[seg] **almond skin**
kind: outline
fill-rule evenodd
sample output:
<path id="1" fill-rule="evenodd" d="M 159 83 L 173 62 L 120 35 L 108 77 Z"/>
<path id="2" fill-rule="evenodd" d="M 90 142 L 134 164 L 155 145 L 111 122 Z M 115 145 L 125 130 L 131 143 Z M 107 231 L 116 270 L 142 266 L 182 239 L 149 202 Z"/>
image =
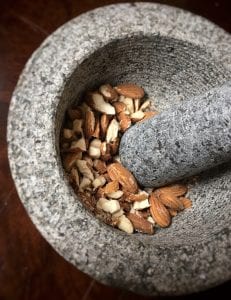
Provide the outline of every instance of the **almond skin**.
<path id="1" fill-rule="evenodd" d="M 154 193 L 151 193 L 149 200 L 151 206 L 150 208 L 150 212 L 152 217 L 157 224 L 161 227 L 167 227 L 170 225 L 171 219 L 169 212 L 167 209 L 161 202 Z"/>
<path id="2" fill-rule="evenodd" d="M 142 217 L 138 215 L 133 213 L 129 213 L 127 216 L 128 218 L 132 223 L 135 229 L 138 231 L 149 234 L 153 234 L 154 232 L 153 225 L 145 219 Z"/>
<path id="3" fill-rule="evenodd" d="M 106 135 L 110 120 L 109 116 L 106 114 L 102 114 L 101 118 L 100 119 L 101 134 L 101 138 L 104 139 Z"/>
<path id="4" fill-rule="evenodd" d="M 131 126 L 131 119 L 128 115 L 123 112 L 122 112 L 117 115 L 117 116 L 120 122 L 119 121 L 120 129 L 123 133 L 124 132 Z"/>
<path id="5" fill-rule="evenodd" d="M 92 136 L 96 138 L 100 138 L 100 121 L 98 116 L 95 116 L 95 128 L 93 133 Z"/>
<path id="6" fill-rule="evenodd" d="M 174 217 L 178 214 L 177 210 L 172 209 L 168 209 L 169 212 L 172 217 Z"/>
<path id="7" fill-rule="evenodd" d="M 135 193 L 138 191 L 138 187 L 137 182 L 135 178 L 130 171 L 129 171 L 119 163 L 113 163 L 107 167 L 108 174 L 112 181 L 115 180 L 119 182 L 123 187 L 124 190 L 129 192 L 131 193 Z"/>
<path id="8" fill-rule="evenodd" d="M 117 137 L 114 141 L 110 142 L 110 151 L 112 156 L 116 155 L 118 152 L 120 141 L 121 140 Z"/>
<path id="9" fill-rule="evenodd" d="M 129 193 L 125 193 L 126 199 L 126 201 L 130 202 L 141 201 L 142 201 L 148 198 L 148 194 L 146 193 L 141 193 L 143 192 L 136 194 Z"/>
<path id="10" fill-rule="evenodd" d="M 126 83 L 115 86 L 115 90 L 116 90 L 118 94 L 123 95 L 123 96 L 135 99 L 140 99 L 144 97 L 144 92 L 143 88 L 140 87 L 134 84 L 130 83 Z"/>
<path id="11" fill-rule="evenodd" d="M 115 108 L 117 114 L 120 114 L 118 113 L 122 112 L 126 110 L 126 105 L 124 103 L 120 102 L 116 101 L 118 102 L 114 102 L 113 105 Z"/>

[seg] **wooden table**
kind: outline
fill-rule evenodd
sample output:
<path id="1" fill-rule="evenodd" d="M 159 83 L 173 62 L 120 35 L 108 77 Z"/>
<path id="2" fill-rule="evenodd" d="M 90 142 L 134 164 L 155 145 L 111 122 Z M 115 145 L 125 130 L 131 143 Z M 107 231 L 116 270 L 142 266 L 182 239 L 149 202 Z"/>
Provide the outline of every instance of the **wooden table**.
<path id="1" fill-rule="evenodd" d="M 96 282 L 75 268 L 58 255 L 42 237 L 30 220 L 18 197 L 11 177 L 7 158 L 6 127 L 8 108 L 12 92 L 22 69 L 31 54 L 49 34 L 62 24 L 81 13 L 99 6 L 117 2 L 109 0 L 87 0 L 83 1 L 69 0 L 9 0 L 0 2 L 0 143 L 0 269 L 0 299 L 26 299 L 30 300 L 41 299 L 78 299 L 87 300 L 108 299 L 112 300 L 133 299 L 144 299 L 144 297 L 120 290 L 104 286 Z M 230 17 L 231 7 L 231 2 L 227 0 L 214 1 L 210 0 L 168 0 L 159 2 L 174 5 L 204 16 L 213 21 L 231 33 L 231 21 Z M 231 292 L 230 282 L 218 287 L 202 293 L 183 297 L 185 299 L 200 299 L 214 296 L 219 297 L 223 295 L 222 299 Z"/>

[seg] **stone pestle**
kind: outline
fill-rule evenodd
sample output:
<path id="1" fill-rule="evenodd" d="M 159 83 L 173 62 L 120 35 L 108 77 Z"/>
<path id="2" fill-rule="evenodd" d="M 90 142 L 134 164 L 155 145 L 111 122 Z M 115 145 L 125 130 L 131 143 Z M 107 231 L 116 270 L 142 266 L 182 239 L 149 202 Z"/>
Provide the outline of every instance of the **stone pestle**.
<path id="1" fill-rule="evenodd" d="M 181 103 L 176 105 L 154 117 L 132 127 L 123 135 L 120 145 L 120 156 L 122 164 L 132 172 L 141 185 L 148 187 L 157 187 L 181 180 L 228 161 L 231 159 L 231 82 L 220 87 L 214 88 L 202 95 L 187 99 Z"/>

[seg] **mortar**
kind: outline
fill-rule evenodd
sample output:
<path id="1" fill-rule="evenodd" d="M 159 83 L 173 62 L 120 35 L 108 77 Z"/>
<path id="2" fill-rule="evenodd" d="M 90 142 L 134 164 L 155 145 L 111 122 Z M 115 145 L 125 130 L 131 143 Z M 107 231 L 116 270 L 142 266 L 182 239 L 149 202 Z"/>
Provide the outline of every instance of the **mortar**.
<path id="1" fill-rule="evenodd" d="M 231 39 L 229 35 L 213 24 L 202 18 L 176 8 L 151 3 L 114 5 L 100 8 L 82 15 L 64 25 L 46 39 L 29 60 L 20 78 L 13 95 L 9 113 L 8 126 L 9 159 L 13 177 L 20 197 L 32 220 L 41 233 L 57 252 L 79 269 L 103 283 L 123 288 L 146 295 L 176 295 L 194 292 L 208 288 L 226 281 L 231 278 L 230 223 L 230 189 L 231 165 L 227 164 L 202 174 L 190 190 L 190 197 L 193 202 L 193 209 L 185 211 L 175 218 L 171 227 L 157 232 L 153 237 L 140 234 L 128 235 L 99 221 L 84 208 L 68 183 L 61 164 L 59 152 L 59 135 L 66 108 L 72 103 L 77 101 L 85 91 L 93 88 L 104 82 L 115 84 L 128 81 L 141 85 L 154 100 L 153 104 L 161 112 L 173 104 L 222 84 L 230 79 L 231 57 Z"/>

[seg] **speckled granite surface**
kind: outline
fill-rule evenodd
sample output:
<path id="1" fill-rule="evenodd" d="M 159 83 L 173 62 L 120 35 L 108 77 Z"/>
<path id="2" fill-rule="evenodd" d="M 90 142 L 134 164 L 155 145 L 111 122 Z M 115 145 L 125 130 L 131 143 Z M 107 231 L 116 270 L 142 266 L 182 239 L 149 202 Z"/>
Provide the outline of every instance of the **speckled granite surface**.
<path id="1" fill-rule="evenodd" d="M 12 173 L 20 197 L 34 223 L 50 244 L 65 258 L 81 270 L 106 284 L 117 286 L 148 295 L 165 294 L 179 294 L 197 291 L 216 285 L 230 278 L 231 274 L 230 199 L 230 191 L 231 165 L 227 164 L 202 175 L 200 179 L 190 190 L 190 196 L 194 202 L 193 209 L 185 212 L 175 218 L 171 227 L 160 231 L 151 237 L 138 234 L 130 236 L 101 223 L 86 211 L 76 197 L 68 184 L 61 166 L 58 148 L 58 136 L 65 109 L 72 102 L 79 98 L 83 90 L 105 81 L 114 83 L 130 80 L 141 84 L 150 95 L 154 95 L 155 104 L 159 110 L 164 110 L 173 103 L 206 91 L 212 87 L 223 83 L 230 77 L 231 59 L 231 39 L 229 35 L 206 20 L 181 10 L 155 4 L 136 4 L 113 5 L 88 12 L 65 24 L 44 41 L 28 62 L 20 78 L 11 102 L 8 123 L 9 156 Z"/>
<path id="2" fill-rule="evenodd" d="M 230 161 L 231 157 L 231 83 L 219 87 L 212 89 L 206 93 L 190 99 L 186 99 L 183 103 L 173 105 L 172 107 L 156 116 L 142 123 L 132 127 L 126 131 L 121 140 L 120 147 L 120 157 L 122 162 L 135 176 L 142 186 L 156 187 L 174 182 L 178 180 L 184 179 L 218 165 Z"/>

